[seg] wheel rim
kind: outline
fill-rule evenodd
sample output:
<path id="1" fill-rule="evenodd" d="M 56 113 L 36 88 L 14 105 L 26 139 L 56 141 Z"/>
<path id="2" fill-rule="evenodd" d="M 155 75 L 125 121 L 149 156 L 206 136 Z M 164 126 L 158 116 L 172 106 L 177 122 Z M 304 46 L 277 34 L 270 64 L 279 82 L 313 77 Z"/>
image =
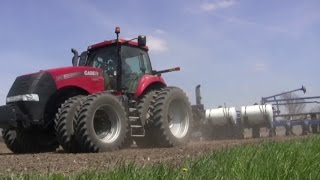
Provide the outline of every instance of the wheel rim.
<path id="1" fill-rule="evenodd" d="M 187 110 L 187 106 L 183 101 L 175 100 L 170 103 L 168 108 L 169 110 L 168 116 L 168 120 L 169 128 L 172 134 L 177 138 L 183 138 L 187 133 L 189 129 L 189 114 Z"/>
<path id="2" fill-rule="evenodd" d="M 95 112 L 94 114 L 93 121 L 94 130 L 98 138 L 102 141 L 106 143 L 111 143 L 113 142 L 119 137 L 121 128 L 120 119 L 118 114 L 114 108 L 112 106 L 108 105 L 101 105 Z"/>

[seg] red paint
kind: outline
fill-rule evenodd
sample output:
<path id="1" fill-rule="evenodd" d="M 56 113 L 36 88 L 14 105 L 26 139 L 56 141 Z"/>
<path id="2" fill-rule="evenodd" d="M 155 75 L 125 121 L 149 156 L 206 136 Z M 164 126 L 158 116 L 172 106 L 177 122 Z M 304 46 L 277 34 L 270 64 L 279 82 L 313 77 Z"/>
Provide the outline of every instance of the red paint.
<path id="1" fill-rule="evenodd" d="M 90 46 L 89 45 L 88 50 L 97 48 L 111 45 L 116 44 L 116 40 L 107 40 L 109 41 L 104 41 Z M 127 44 L 135 47 L 140 48 L 144 50 L 148 51 L 148 46 L 138 46 L 138 43 L 134 41 L 127 42 L 127 40 L 123 39 L 119 39 L 119 43 L 122 44 L 127 43 Z"/>
<path id="2" fill-rule="evenodd" d="M 100 75 L 102 73 L 102 69 L 94 68 L 92 67 L 80 66 L 78 67 L 69 67 L 53 69 L 45 70 L 50 73 L 54 79 L 56 83 L 57 89 L 60 89 L 66 87 L 77 87 L 81 88 L 85 90 L 90 94 L 104 91 L 104 79 L 102 75 L 92 76 L 82 74 L 86 71 L 94 71 L 99 72 Z M 63 79 L 60 78 L 61 76 L 66 75 L 73 73 L 77 73 L 78 72 L 83 75 L 81 75 L 69 78 Z"/>
<path id="3" fill-rule="evenodd" d="M 165 87 L 166 85 L 162 77 L 161 76 L 153 75 L 144 75 L 141 79 L 138 85 L 135 93 L 135 97 L 139 97 L 151 84 L 156 83 L 160 83 L 164 85 Z"/>
<path id="4" fill-rule="evenodd" d="M 100 73 L 98 74 L 102 74 L 102 69 L 95 68 L 91 67 L 82 66 L 78 67 L 68 67 L 62 68 L 45 70 L 50 73 L 54 79 L 58 90 L 65 87 L 76 87 L 81 88 L 85 90 L 90 94 L 101 92 L 105 91 L 104 86 L 104 77 L 100 75 L 94 76 L 90 75 L 90 76 L 84 74 L 85 71 L 95 71 Z M 144 75 L 139 82 L 138 86 L 134 95 L 136 97 L 137 97 L 141 96 L 146 89 L 151 85 L 155 83 L 160 83 L 166 86 L 165 82 L 161 76 L 153 75 Z M 76 76 L 68 78 L 60 78 L 66 75 L 68 75 L 73 73 L 80 73 Z M 117 92 L 113 93 L 116 95 L 121 95 L 121 93 Z"/>

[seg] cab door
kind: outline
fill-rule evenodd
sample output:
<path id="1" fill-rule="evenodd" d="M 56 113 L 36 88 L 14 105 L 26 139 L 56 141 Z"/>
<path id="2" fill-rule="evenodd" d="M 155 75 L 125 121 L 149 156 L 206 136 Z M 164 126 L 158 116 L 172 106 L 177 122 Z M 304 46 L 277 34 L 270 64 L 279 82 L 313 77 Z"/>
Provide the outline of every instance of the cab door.
<path id="1" fill-rule="evenodd" d="M 122 85 L 128 92 L 133 93 L 135 92 L 138 84 L 142 76 L 146 74 L 151 74 L 151 68 L 149 58 L 147 52 L 138 48 L 136 48 L 128 46 L 124 46 L 121 51 L 122 57 Z"/>

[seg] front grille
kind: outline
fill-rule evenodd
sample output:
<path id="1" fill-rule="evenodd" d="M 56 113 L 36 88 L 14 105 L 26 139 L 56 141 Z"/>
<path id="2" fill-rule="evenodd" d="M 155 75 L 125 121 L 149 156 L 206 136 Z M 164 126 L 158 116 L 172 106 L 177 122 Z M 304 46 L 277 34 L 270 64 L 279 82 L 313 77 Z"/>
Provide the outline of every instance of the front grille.
<path id="1" fill-rule="evenodd" d="M 8 97 L 17 95 L 21 95 L 30 93 L 31 88 L 33 83 L 39 79 L 37 79 L 39 75 L 40 74 L 31 74 L 29 75 L 21 76 L 17 77 L 12 86 L 8 94 Z"/>
<path id="2" fill-rule="evenodd" d="M 16 78 L 8 94 L 8 98 L 9 97 L 20 95 L 31 94 L 37 94 L 39 97 L 39 101 L 30 101 L 22 102 L 23 101 L 12 102 L 19 107 L 24 115 L 27 116 L 31 124 L 43 120 L 44 115 L 44 111 L 48 102 L 50 98 L 57 90 L 55 82 L 50 73 L 46 72 L 38 72 L 40 73 L 26 75 L 22 76 Z"/>

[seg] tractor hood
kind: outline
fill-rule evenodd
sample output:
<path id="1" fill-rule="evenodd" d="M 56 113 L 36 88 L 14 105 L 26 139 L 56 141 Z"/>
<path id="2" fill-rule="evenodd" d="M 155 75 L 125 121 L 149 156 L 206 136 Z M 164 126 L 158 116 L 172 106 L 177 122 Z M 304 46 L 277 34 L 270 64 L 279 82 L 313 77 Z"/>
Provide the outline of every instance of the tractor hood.
<path id="1" fill-rule="evenodd" d="M 66 88 L 76 89 L 87 92 L 89 94 L 96 92 L 104 91 L 104 79 L 102 70 L 100 69 L 89 67 L 66 67 L 62 68 L 44 70 L 34 73 L 24 75 L 17 77 L 10 89 L 6 99 L 6 104 L 14 104 L 18 105 L 20 110 L 24 111 L 28 110 L 29 114 L 29 119 L 40 121 L 43 116 L 43 107 L 45 107 L 49 99 L 55 94 Z"/>
<path id="2" fill-rule="evenodd" d="M 10 90 L 7 97 L 10 97 L 27 94 L 38 94 L 39 91 L 44 92 L 49 91 L 53 93 L 58 90 L 65 87 L 76 87 L 86 91 L 90 93 L 104 90 L 104 82 L 103 73 L 102 69 L 95 68 L 83 66 L 76 67 L 66 67 L 53 69 L 43 70 L 35 73 L 29 74 L 24 75 L 17 77 Z"/>
<path id="3" fill-rule="evenodd" d="M 67 67 L 61 68 L 44 70 L 47 72 L 51 75 L 55 82 L 58 90 L 59 89 L 66 87 L 75 87 L 80 88 L 88 92 L 88 93 L 92 93 L 102 91 L 104 90 L 104 79 L 103 74 L 104 74 L 102 69 L 85 66 L 78 66 L 74 67 Z"/>

